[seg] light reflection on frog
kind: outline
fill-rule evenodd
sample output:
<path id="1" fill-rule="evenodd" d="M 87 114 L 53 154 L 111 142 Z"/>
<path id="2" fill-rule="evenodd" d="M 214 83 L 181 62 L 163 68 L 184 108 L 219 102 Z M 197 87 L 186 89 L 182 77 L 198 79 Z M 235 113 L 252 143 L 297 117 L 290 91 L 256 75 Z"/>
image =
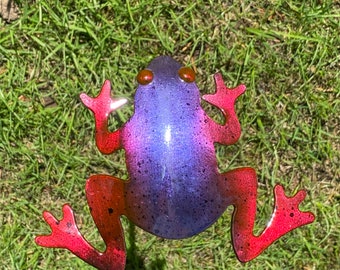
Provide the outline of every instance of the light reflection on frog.
<path id="1" fill-rule="evenodd" d="M 241 85 L 233 89 L 226 88 L 220 74 L 215 74 L 216 94 L 206 95 L 202 98 L 220 109 L 225 117 L 225 122 L 222 126 L 214 122 L 201 108 L 199 90 L 195 82 L 195 74 L 189 67 L 183 67 L 169 56 L 162 56 L 153 60 L 147 68 L 139 73 L 137 77 L 139 85 L 135 95 L 135 112 L 131 119 L 117 131 L 108 132 L 108 118 L 109 114 L 125 103 L 125 99 L 112 99 L 110 82 L 106 80 L 98 97 L 91 98 L 85 94 L 80 95 L 83 103 L 94 112 L 96 123 L 96 140 L 99 150 L 106 155 L 120 149 L 125 149 L 127 169 L 130 178 L 127 182 L 109 175 L 93 175 L 86 182 L 86 195 L 92 216 L 106 245 L 106 250 L 102 253 L 94 249 L 81 235 L 75 223 L 72 209 L 66 204 L 63 209 L 64 216 L 61 221 L 56 220 L 49 212 L 44 212 L 44 218 L 52 229 L 51 235 L 37 237 L 36 241 L 40 246 L 66 248 L 85 261 L 100 269 L 124 269 L 126 256 L 124 238 L 119 216 L 124 215 L 141 228 L 155 235 L 166 238 L 177 239 L 189 237 L 203 231 L 217 220 L 229 205 L 233 205 L 232 236 L 235 251 L 239 260 L 245 262 L 253 259 L 282 235 L 300 226 L 310 223 L 315 219 L 311 212 L 301 212 L 298 207 L 305 197 L 305 191 L 300 191 L 293 197 L 286 197 L 280 184 L 275 187 L 275 210 L 269 224 L 259 236 L 253 236 L 253 230 L 256 211 L 257 181 L 255 171 L 251 168 L 239 168 L 222 174 L 218 172 L 215 154 L 214 143 L 229 145 L 236 143 L 241 133 L 240 125 L 234 110 L 235 101 L 245 90 L 245 86 Z"/>

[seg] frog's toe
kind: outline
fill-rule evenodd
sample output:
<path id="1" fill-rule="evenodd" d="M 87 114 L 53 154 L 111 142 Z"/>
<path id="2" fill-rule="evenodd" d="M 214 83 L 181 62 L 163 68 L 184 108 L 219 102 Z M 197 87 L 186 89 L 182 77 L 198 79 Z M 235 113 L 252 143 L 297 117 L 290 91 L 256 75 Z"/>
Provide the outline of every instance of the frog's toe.
<path id="1" fill-rule="evenodd" d="M 291 197 L 286 196 L 283 188 L 280 184 L 274 187 L 275 199 L 275 209 L 276 209 L 275 213 L 276 219 L 281 218 L 282 224 L 285 223 L 291 230 L 300 226 L 308 224 L 314 221 L 315 217 L 313 213 L 309 212 L 304 212 L 299 209 L 300 203 L 304 200 L 306 196 L 306 190 L 301 190 L 295 195 Z"/>
<path id="2" fill-rule="evenodd" d="M 67 204 L 63 206 L 63 217 L 60 221 L 55 218 L 50 212 L 46 211 L 43 214 L 44 219 L 51 229 L 51 235 L 45 235 L 36 237 L 35 241 L 38 245 L 46 247 L 57 247 L 68 248 L 79 235 L 78 229 L 76 225 L 72 208 Z"/>

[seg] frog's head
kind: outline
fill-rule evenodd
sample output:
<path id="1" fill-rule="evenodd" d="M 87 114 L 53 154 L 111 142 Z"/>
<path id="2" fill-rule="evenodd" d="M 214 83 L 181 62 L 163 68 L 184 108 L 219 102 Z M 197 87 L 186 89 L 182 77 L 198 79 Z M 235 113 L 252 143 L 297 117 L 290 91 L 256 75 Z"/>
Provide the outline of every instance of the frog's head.
<path id="1" fill-rule="evenodd" d="M 199 90 L 195 82 L 195 73 L 191 68 L 183 66 L 169 56 L 161 56 L 156 58 L 144 69 L 138 73 L 137 80 L 139 84 L 135 96 L 135 110 L 144 109 L 156 109 L 160 106 L 169 106 L 173 109 L 183 110 L 197 108 L 200 104 L 200 99 Z"/>

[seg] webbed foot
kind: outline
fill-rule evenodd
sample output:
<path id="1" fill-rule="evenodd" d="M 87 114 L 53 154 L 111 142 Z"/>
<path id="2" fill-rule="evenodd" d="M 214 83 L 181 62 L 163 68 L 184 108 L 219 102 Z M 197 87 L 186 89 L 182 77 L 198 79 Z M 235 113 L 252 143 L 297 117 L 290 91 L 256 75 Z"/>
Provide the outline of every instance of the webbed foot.
<path id="1" fill-rule="evenodd" d="M 123 270 L 125 266 L 125 259 L 126 257 L 125 250 L 118 250 L 111 247 L 107 248 L 104 253 L 99 252 L 88 243 L 80 233 L 76 224 L 72 208 L 67 204 L 63 206 L 63 217 L 59 222 L 50 212 L 46 211 L 43 214 L 44 219 L 50 226 L 52 231 L 50 235 L 39 236 L 34 240 L 40 246 L 52 248 L 64 248 L 69 250 L 74 254 L 86 262 L 99 269 Z"/>
<path id="2" fill-rule="evenodd" d="M 299 205 L 304 199 L 306 195 L 306 190 L 300 190 L 295 196 L 289 197 L 285 195 L 283 187 L 280 185 L 276 185 L 274 189 L 275 201 L 275 209 L 271 220 L 267 228 L 263 233 L 270 229 L 280 236 L 296 228 L 310 223 L 314 221 L 315 217 L 313 213 L 309 212 L 303 212 L 299 210 Z"/>
<path id="3" fill-rule="evenodd" d="M 50 235 L 44 236 L 40 236 L 36 237 L 35 241 L 38 245 L 46 247 L 61 248 L 71 249 L 74 247 L 75 243 L 85 241 L 79 232 L 76 224 L 72 208 L 68 205 L 66 203 L 63 207 L 63 217 L 60 221 L 55 218 L 50 212 L 46 211 L 43 213 L 43 217 L 50 227 L 52 231 Z"/>
<path id="4" fill-rule="evenodd" d="M 211 104 L 221 109 L 223 113 L 227 115 L 234 114 L 234 106 L 237 98 L 244 93 L 246 89 L 245 85 L 240 85 L 235 88 L 229 88 L 225 86 L 222 76 L 220 73 L 218 73 L 214 75 L 214 76 L 216 87 L 216 92 L 213 94 L 208 94 L 203 96 L 202 98 Z"/>
<path id="5" fill-rule="evenodd" d="M 106 80 L 103 85 L 100 93 L 97 97 L 93 98 L 89 97 L 87 94 L 83 93 L 79 96 L 85 106 L 91 110 L 95 115 L 96 120 L 102 120 L 107 119 L 108 115 L 123 105 L 128 101 L 124 98 L 115 99 L 111 98 L 111 84 L 109 80 Z"/>

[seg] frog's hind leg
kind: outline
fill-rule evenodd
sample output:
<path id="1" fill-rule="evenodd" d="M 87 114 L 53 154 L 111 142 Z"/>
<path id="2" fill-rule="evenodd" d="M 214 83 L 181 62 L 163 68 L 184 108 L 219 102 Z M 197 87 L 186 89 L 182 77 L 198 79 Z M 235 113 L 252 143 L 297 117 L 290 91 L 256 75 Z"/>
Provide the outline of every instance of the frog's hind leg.
<path id="1" fill-rule="evenodd" d="M 121 215 L 125 214 L 125 206 L 124 185 L 123 181 L 114 177 L 105 175 L 94 175 L 87 180 L 86 187 L 86 195 L 91 214 L 96 225 L 106 245 L 106 250 L 101 255 L 101 262 L 105 262 L 103 269 L 124 269 L 126 258 L 125 244 L 123 231 L 120 219 Z"/>
<path id="2" fill-rule="evenodd" d="M 293 197 L 288 197 L 285 195 L 282 187 L 277 185 L 274 190 L 275 196 L 275 202 L 274 211 L 271 219 L 264 231 L 258 236 L 253 235 L 253 231 L 256 213 L 257 181 L 255 171 L 251 168 L 239 168 L 221 175 L 221 181 L 225 195 L 229 202 L 234 205 L 234 210 L 232 226 L 232 235 L 235 251 L 240 261 L 244 262 L 252 260 L 260 254 L 273 242 L 286 233 L 298 227 L 311 223 L 314 219 L 314 215 L 309 212 L 301 212 L 298 207 L 305 197 L 305 191 L 300 191 Z"/>
<path id="3" fill-rule="evenodd" d="M 64 248 L 69 250 L 74 254 L 83 260 L 99 269 L 108 269 L 123 270 L 125 266 L 125 260 L 126 256 L 123 232 L 120 221 L 120 216 L 125 213 L 124 192 L 124 182 L 120 180 L 109 176 L 99 175 L 90 177 L 87 181 L 86 188 L 86 193 L 92 216 L 106 245 L 106 249 L 103 253 L 98 251 L 87 242 L 80 232 L 76 224 L 72 208 L 68 205 L 64 205 L 63 210 L 63 218 L 59 221 L 49 212 L 45 211 L 43 215 L 45 220 L 50 226 L 52 231 L 50 235 L 37 236 L 35 240 L 38 245 L 51 248 Z"/>

